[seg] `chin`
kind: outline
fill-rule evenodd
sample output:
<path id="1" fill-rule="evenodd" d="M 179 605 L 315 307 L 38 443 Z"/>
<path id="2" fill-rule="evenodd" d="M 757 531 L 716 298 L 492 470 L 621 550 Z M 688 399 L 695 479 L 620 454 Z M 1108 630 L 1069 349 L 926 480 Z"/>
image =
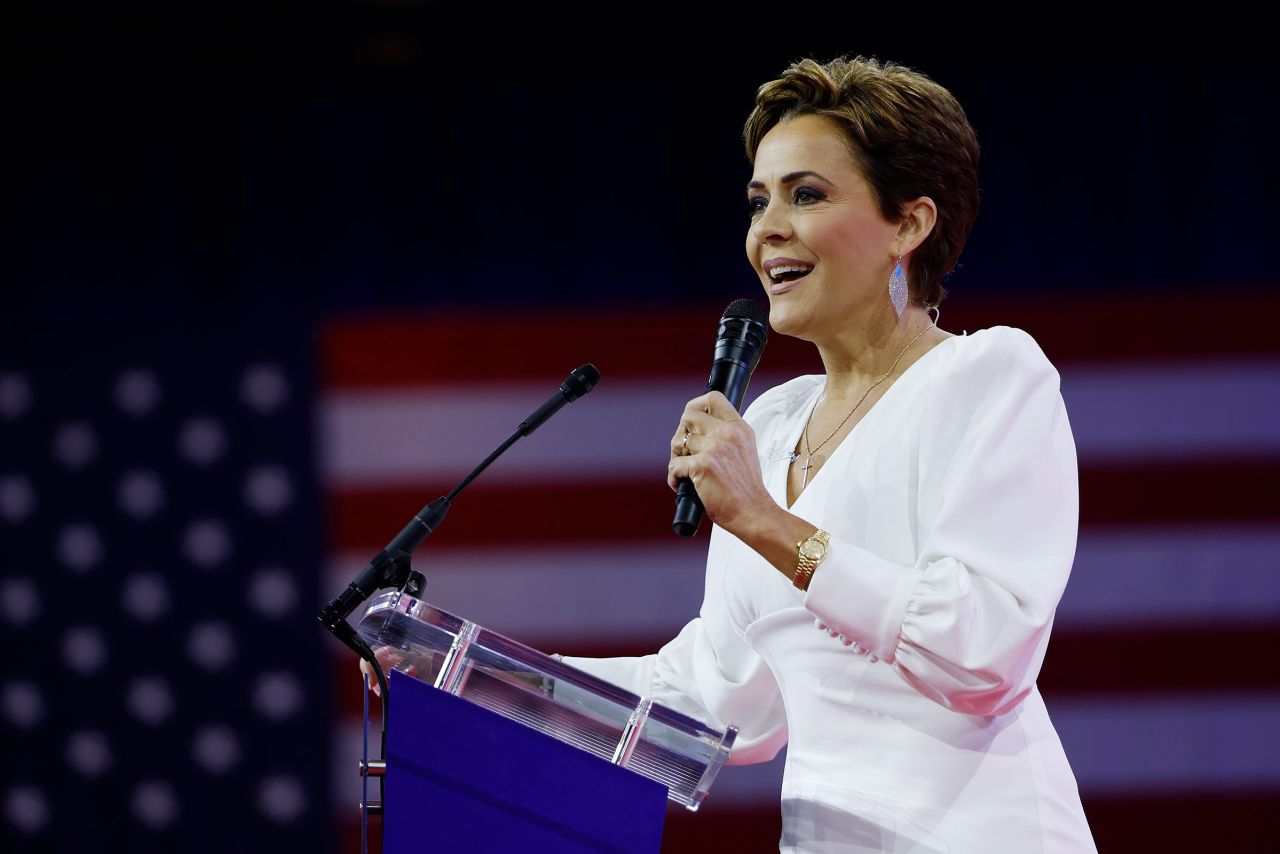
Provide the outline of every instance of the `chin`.
<path id="1" fill-rule="evenodd" d="M 804 332 L 808 325 L 800 313 L 792 306 L 779 306 L 776 302 L 770 301 L 769 324 L 774 333 L 798 338 L 806 339 Z"/>

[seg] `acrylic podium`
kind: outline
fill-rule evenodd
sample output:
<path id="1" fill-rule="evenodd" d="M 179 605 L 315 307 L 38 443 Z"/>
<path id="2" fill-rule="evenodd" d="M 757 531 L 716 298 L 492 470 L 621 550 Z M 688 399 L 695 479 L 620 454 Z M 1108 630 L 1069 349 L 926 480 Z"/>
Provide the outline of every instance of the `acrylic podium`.
<path id="1" fill-rule="evenodd" d="M 473 851 L 658 853 L 666 805 L 673 801 L 695 811 L 707 795 L 735 740 L 736 728 L 717 729 L 595 677 L 507 637 L 398 591 L 374 598 L 356 628 L 369 645 L 391 663 L 386 748 L 383 842 L 384 854 L 424 851 Z"/>

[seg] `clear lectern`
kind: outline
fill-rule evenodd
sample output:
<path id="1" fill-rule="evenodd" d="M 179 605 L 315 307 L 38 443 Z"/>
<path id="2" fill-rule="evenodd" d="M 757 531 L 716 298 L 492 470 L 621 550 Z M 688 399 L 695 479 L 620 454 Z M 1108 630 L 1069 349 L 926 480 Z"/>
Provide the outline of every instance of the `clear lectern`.
<path id="1" fill-rule="evenodd" d="M 455 842 L 467 850 L 539 852 L 658 852 L 666 803 L 670 800 L 696 811 L 725 761 L 737 735 L 734 726 L 719 730 L 583 672 L 530 647 L 400 592 L 388 592 L 371 601 L 357 629 L 373 649 L 392 661 L 387 738 L 384 851 L 393 854 L 422 850 L 451 850 Z"/>

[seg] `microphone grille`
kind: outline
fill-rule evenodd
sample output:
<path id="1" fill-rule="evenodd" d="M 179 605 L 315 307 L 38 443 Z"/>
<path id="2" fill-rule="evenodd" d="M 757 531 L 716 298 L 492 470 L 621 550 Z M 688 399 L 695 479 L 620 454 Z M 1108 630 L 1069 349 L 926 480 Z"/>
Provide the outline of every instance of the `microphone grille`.
<path id="1" fill-rule="evenodd" d="M 601 375 L 597 367 L 591 363 L 586 363 L 581 366 L 572 373 L 585 387 L 585 391 L 590 391 L 599 381 Z"/>
<path id="2" fill-rule="evenodd" d="M 756 300 L 745 298 L 735 300 L 728 305 L 722 314 L 722 318 L 740 318 L 761 323 L 767 323 L 768 317 L 768 310 Z"/>

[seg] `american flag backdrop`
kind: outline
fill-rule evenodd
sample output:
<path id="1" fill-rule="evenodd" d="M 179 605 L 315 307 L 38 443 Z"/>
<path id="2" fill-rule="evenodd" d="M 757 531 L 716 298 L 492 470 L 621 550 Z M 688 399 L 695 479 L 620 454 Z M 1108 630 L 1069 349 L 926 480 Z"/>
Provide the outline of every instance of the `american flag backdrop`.
<path id="1" fill-rule="evenodd" d="M 950 301 L 942 325 L 955 333 L 1003 323 L 1028 329 L 1058 367 L 1080 459 L 1082 506 L 1078 554 L 1039 683 L 1076 773 L 1101 851 L 1266 851 L 1268 827 L 1280 794 L 1280 523 L 1280 340 L 1176 333 L 1217 308 L 1215 297 L 1174 296 L 1155 304 L 1143 298 Z M 703 391 L 720 305 L 645 311 L 536 312 L 503 319 L 480 313 L 335 321 L 322 333 L 323 383 L 318 403 L 323 487 L 330 533 L 329 586 L 333 594 L 423 505 L 457 483 L 551 393 L 571 368 L 591 360 L 603 374 L 597 388 L 516 445 L 459 496 L 441 528 L 418 550 L 414 565 L 429 579 L 424 597 L 436 606 L 542 649 L 584 655 L 641 654 L 655 650 L 698 611 L 708 522 L 691 542 L 671 533 L 672 495 L 664 483 L 667 443 L 685 401 Z M 713 842 L 735 851 L 776 851 L 781 757 L 767 765 L 725 768 L 698 814 L 670 809 L 664 850 L 683 853 Z M 334 733 L 334 801 L 357 802 L 361 715 L 352 654 L 335 650 L 341 709 Z M 767 345 L 746 400 L 780 379 L 820 369 L 808 345 L 774 335 Z"/>
<path id="2" fill-rule="evenodd" d="M 0 523 L 3 527 L 0 630 L 10 652 L 0 689 L 5 851 L 357 849 L 362 700 L 354 657 L 318 626 L 317 612 L 420 506 L 456 484 L 584 361 L 602 370 L 600 385 L 515 446 L 460 495 L 441 528 L 414 556 L 432 604 L 547 651 L 603 655 L 647 653 L 665 641 L 697 610 L 708 523 L 692 542 L 671 534 L 672 497 L 664 482 L 666 444 L 683 402 L 704 387 L 720 304 L 664 307 L 642 336 L 619 335 L 655 309 L 424 312 L 417 316 L 334 316 L 310 334 L 250 346 L 232 336 L 98 340 L 95 359 L 58 358 L 9 342 L 0 371 Z M 1081 461 L 1082 512 L 1079 550 L 1040 683 L 1078 777 L 1101 850 L 1266 851 L 1269 821 L 1280 798 L 1280 664 L 1280 508 L 1275 487 L 1280 451 L 1280 346 L 1269 338 L 1169 335 L 1217 308 L 1215 296 L 1179 296 L 1162 300 L 948 301 L 943 326 L 957 332 L 1005 322 L 1031 331 L 1058 366 Z M 670 808 L 664 851 L 688 852 L 713 843 L 761 853 L 776 848 L 781 758 L 765 765 L 725 768 L 699 814 Z M 780 379 L 819 368 L 807 345 L 773 335 L 747 398 Z"/>
<path id="3" fill-rule="evenodd" d="M 650 6 L 613 30 L 592 16 L 589 32 L 509 19 L 476 3 L 354 1 L 325 9 L 255 6 L 247 20 L 167 26 L 132 4 L 99 3 L 6 30 L 6 135 L 4 288 L 0 288 L 0 767 L 0 852 L 358 851 L 362 693 L 355 658 L 318 624 L 319 609 L 425 504 L 453 487 L 585 361 L 601 369 L 600 385 L 514 446 L 458 497 L 439 531 L 414 554 L 432 605 L 549 652 L 602 655 L 651 653 L 697 612 L 709 524 L 690 542 L 670 533 L 673 499 L 664 479 L 667 443 L 684 402 L 704 390 L 719 312 L 757 287 L 742 256 L 744 160 L 739 132 L 757 85 L 801 57 L 862 53 L 918 67 L 957 93 L 980 137 L 983 205 L 940 319 L 954 333 L 1007 323 L 1029 331 L 1057 366 L 1079 452 L 1082 495 L 1079 549 L 1039 683 L 1075 770 L 1102 852 L 1262 852 L 1279 850 L 1271 823 L 1280 805 L 1280 361 L 1273 247 L 1280 185 L 1273 29 L 1205 10 L 1176 38 L 1149 14 L 1134 32 L 1064 8 L 1050 26 L 1019 17 L 1013 39 L 957 5 L 955 22 L 857 6 L 813 20 L 739 18 L 749 32 L 704 31 Z M 724 769 L 699 813 L 667 812 L 666 852 L 776 851 L 781 759 Z M 808 345 L 773 335 L 747 394 L 820 367 Z M 1088 28 L 1068 39 L 1071 14 Z"/>
<path id="4" fill-rule="evenodd" d="M 152 334 L 81 339 L 85 352 L 51 348 L 45 335 L 6 339 L 0 371 L 0 629 L 6 661 L 0 681 L 1 849 L 14 852 L 335 850 L 330 823 L 328 737 L 332 715 L 325 644 L 316 624 L 317 577 L 322 551 L 309 424 L 313 397 L 308 339 L 254 346 L 225 335 L 178 337 Z"/>

